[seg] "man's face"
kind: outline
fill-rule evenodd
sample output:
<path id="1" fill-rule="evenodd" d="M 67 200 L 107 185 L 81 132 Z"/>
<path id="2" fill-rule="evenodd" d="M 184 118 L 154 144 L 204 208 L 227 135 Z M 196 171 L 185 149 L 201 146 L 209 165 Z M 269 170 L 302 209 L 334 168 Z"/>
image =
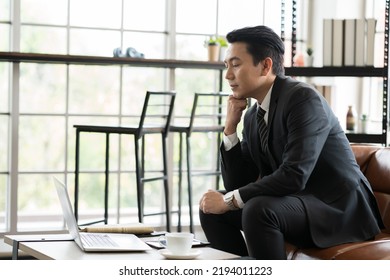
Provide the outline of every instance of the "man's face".
<path id="1" fill-rule="evenodd" d="M 252 56 L 248 52 L 246 43 L 240 42 L 235 42 L 230 45 L 226 53 L 225 60 L 225 64 L 227 69 L 225 77 L 228 81 L 232 91 L 234 97 L 241 99 L 248 98 L 254 98 L 258 97 L 261 92 L 261 86 L 263 85 L 265 77 L 262 74 L 263 70 L 263 66 L 261 61 L 258 65 L 254 65 Z"/>

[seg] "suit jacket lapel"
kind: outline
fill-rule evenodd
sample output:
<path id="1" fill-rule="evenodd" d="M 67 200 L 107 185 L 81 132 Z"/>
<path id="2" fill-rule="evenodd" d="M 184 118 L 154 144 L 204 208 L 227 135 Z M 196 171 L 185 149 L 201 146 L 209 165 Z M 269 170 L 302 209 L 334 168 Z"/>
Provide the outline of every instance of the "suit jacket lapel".
<path id="1" fill-rule="evenodd" d="M 280 76 L 277 76 L 274 83 L 272 90 L 271 95 L 270 105 L 268 115 L 268 125 L 267 123 L 268 131 L 268 154 L 269 162 L 271 166 L 272 170 L 276 170 L 277 168 L 276 162 L 273 155 L 272 150 L 272 145 L 269 145 L 273 142 L 272 141 L 273 122 L 276 111 L 277 105 L 281 90 L 283 85 L 284 77 Z"/>
<path id="2" fill-rule="evenodd" d="M 251 140 L 251 144 L 250 144 L 252 151 L 254 155 L 254 159 L 256 163 L 259 167 L 261 166 L 261 162 L 260 157 L 261 159 L 260 152 L 261 154 L 260 148 L 259 135 L 257 129 L 257 121 L 256 117 L 257 107 L 257 103 L 255 103 L 252 107 L 252 115 L 250 118 L 251 124 L 250 122 L 251 131 L 250 135 L 248 135 Z"/>
<path id="3" fill-rule="evenodd" d="M 283 80 L 281 77 L 277 76 L 274 83 L 271 94 L 270 106 L 268 114 L 268 128 L 269 126 L 268 133 L 268 138 L 270 135 L 270 130 L 272 129 L 272 125 L 274 117 L 276 110 L 277 104 L 281 90 L 282 86 Z"/>

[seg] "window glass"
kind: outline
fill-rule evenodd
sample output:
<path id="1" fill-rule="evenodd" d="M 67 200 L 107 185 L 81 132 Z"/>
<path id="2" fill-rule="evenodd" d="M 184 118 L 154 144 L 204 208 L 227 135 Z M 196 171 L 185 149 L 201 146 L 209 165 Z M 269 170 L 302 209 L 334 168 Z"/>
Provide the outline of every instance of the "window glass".
<path id="1" fill-rule="evenodd" d="M 0 232 L 4 232 L 6 229 L 5 217 L 6 209 L 7 189 L 8 179 L 8 175 L 5 175 L 0 173 Z"/>
<path id="2" fill-rule="evenodd" d="M 103 133 L 80 133 L 80 154 L 79 163 L 80 172 L 93 171 L 104 172 L 105 168 L 105 151 L 106 135 Z M 118 118 L 110 117 L 97 117 L 87 116 L 85 117 L 73 117 L 69 119 L 69 131 L 68 135 L 69 143 L 69 166 L 74 170 L 75 148 L 76 129 L 72 126 L 77 125 L 97 125 L 118 126 Z M 110 169 L 115 170 L 118 168 L 117 159 L 118 161 L 118 135 L 114 134 L 110 134 L 110 149 Z"/>
<path id="3" fill-rule="evenodd" d="M 360 102 L 356 102 L 355 104 L 360 104 L 361 109 L 358 111 L 360 111 L 358 127 L 361 131 L 361 119 L 363 114 L 367 115 L 367 121 L 366 125 L 367 129 L 367 133 L 374 133 L 381 134 L 382 128 L 383 110 L 382 112 L 383 102 L 383 80 L 380 78 L 362 78 L 363 93 Z M 349 105 L 347 103 L 345 106 Z"/>
<path id="4" fill-rule="evenodd" d="M 282 3 L 281 5 L 282 0 L 264 0 L 264 6 L 260 7 L 261 12 L 262 14 L 260 18 L 263 20 L 259 20 L 259 24 L 264 24 L 268 26 L 274 30 L 278 35 L 281 35 L 281 21 L 282 13 L 281 15 Z M 284 25 L 286 33 L 286 38 L 291 39 L 292 21 L 292 7 L 291 1 L 284 1 L 285 10 L 284 19 L 285 17 Z M 302 1 L 297 1 L 300 2 Z"/>
<path id="5" fill-rule="evenodd" d="M 24 23 L 52 24 L 61 25 L 66 25 L 67 21 L 68 0 L 53 0 L 49 1 L 45 0 L 21 0 L 21 22 Z"/>
<path id="6" fill-rule="evenodd" d="M 374 47 L 375 47 L 374 60 L 374 67 L 383 67 L 384 63 L 384 52 L 385 44 L 384 46 L 385 36 L 385 8 L 386 8 L 382 1 L 372 0 L 366 1 L 366 5 L 365 18 L 374 18 L 377 20 L 376 25 L 376 29 Z"/>
<path id="7" fill-rule="evenodd" d="M 239 6 L 236 0 L 222 0 L 224 1 L 219 1 L 218 34 L 225 35 L 229 32 L 235 29 L 244 27 L 248 26 L 252 26 L 259 25 L 263 23 L 263 8 L 262 1 L 254 0 L 241 0 Z M 275 20 L 278 20 L 280 23 L 280 17 L 275 15 Z M 280 6 L 277 6 L 273 0 L 273 5 L 280 10 Z"/>
<path id="8" fill-rule="evenodd" d="M 44 64 L 23 63 L 21 67 L 20 84 L 20 113 L 65 113 L 66 107 L 66 65 Z"/>
<path id="9" fill-rule="evenodd" d="M 9 90 L 8 84 L 9 86 L 9 63 L 0 63 L 0 133 L 1 137 L 0 144 L 0 233 L 6 230 L 5 218 L 6 212 L 6 208 L 8 195 L 9 173 L 9 152 L 10 154 L 9 145 L 9 112 L 9 104 L 8 100 Z"/>
<path id="10" fill-rule="evenodd" d="M 22 171 L 51 171 L 55 170 L 59 171 L 63 171 L 65 166 L 65 156 L 63 151 L 65 150 L 65 117 L 61 117 L 53 116 L 49 117 L 39 116 L 25 116 L 21 115 L 19 119 L 19 169 Z"/>
<path id="11" fill-rule="evenodd" d="M 165 47 L 166 35 L 157 33 L 151 33 L 129 32 L 124 32 L 123 37 L 123 53 L 125 53 L 127 48 L 131 47 L 135 48 L 138 53 L 143 53 L 145 58 L 154 59 L 162 59 L 166 58 L 165 53 Z"/>
<path id="12" fill-rule="evenodd" d="M 64 28 L 52 27 L 30 26 L 21 26 L 21 33 L 20 48 L 21 52 L 36 53 L 62 54 L 66 54 L 66 31 Z"/>
<path id="13" fill-rule="evenodd" d="M 177 26 L 177 32 L 182 33 L 215 34 L 216 30 L 216 23 L 217 19 L 216 15 L 217 9 L 217 4 L 216 0 L 201 0 L 193 1 L 181 0 L 177 0 L 176 22 Z"/>
<path id="14" fill-rule="evenodd" d="M 120 183 L 125 186 L 132 186 L 134 187 L 129 187 L 123 188 L 121 189 L 120 202 L 119 202 L 121 206 L 121 217 L 126 216 L 133 215 L 139 212 L 133 208 L 137 207 L 137 195 L 136 184 L 133 182 L 136 182 L 136 176 L 134 172 L 124 172 L 120 174 Z M 152 196 L 155 198 L 157 194 L 155 194 L 149 196 Z M 133 155 L 132 159 L 131 164 L 134 160 L 134 156 Z M 120 222 L 124 222 L 123 217 Z M 160 196 L 160 201 L 163 196 L 164 195 Z M 144 222 L 147 223 L 146 219 Z M 160 188 L 161 190 L 164 188 Z"/>
<path id="15" fill-rule="evenodd" d="M 81 173 L 79 176 L 80 189 L 79 187 L 79 222 L 80 224 L 97 220 L 101 220 L 103 218 L 104 210 L 103 206 L 104 204 L 104 190 L 105 178 L 104 173 Z M 108 223 L 111 224 L 117 223 L 116 216 L 119 198 L 118 197 L 118 175 L 112 172 L 109 177 L 109 204 L 108 202 L 109 210 L 109 219 Z M 134 181 L 129 184 L 121 184 L 127 186 L 122 190 L 131 189 L 133 185 L 136 190 Z M 123 204 L 123 208 L 119 208 L 121 213 L 124 207 L 128 207 L 128 203 Z M 136 196 L 133 196 L 133 200 L 136 201 Z M 121 198 L 123 195 L 121 190 L 121 192 Z M 135 209 L 132 213 L 136 213 Z M 71 193 L 73 196 L 73 189 Z M 132 221 L 136 223 L 136 220 Z"/>
<path id="16" fill-rule="evenodd" d="M 10 26 L 7 24 L 0 24 L 0 34 L 4 34 L 4 36 L 2 36 L 2 40 L 0 40 L 0 51 L 9 51 L 10 44 L 9 37 L 10 39 L 9 33 L 10 35 Z"/>
<path id="17" fill-rule="evenodd" d="M 195 92 L 214 92 L 218 91 L 217 87 L 218 75 L 218 71 L 212 70 L 206 70 L 184 69 L 176 69 L 176 86 L 177 96 L 174 104 L 181 104 L 181 106 L 175 106 L 175 116 L 189 116 L 191 112 L 192 105 Z"/>
<path id="18" fill-rule="evenodd" d="M 191 60 L 200 60 L 204 61 L 208 59 L 207 48 L 205 45 L 205 40 L 209 37 L 202 35 L 177 35 L 176 40 L 176 59 Z"/>
<path id="19" fill-rule="evenodd" d="M 166 31 L 166 1 L 160 0 L 144 0 L 142 1 L 124 1 L 123 22 L 125 29 L 139 30 L 152 31 Z"/>
<path id="20" fill-rule="evenodd" d="M 73 65 L 69 67 L 69 110 L 71 113 L 82 114 L 97 114 L 101 115 L 110 114 L 119 114 L 119 110 L 120 68 L 119 66 L 108 66 L 104 67 L 94 66 Z"/>
<path id="21" fill-rule="evenodd" d="M 70 29 L 70 54 L 75 55 L 80 55 L 103 56 L 109 57 L 113 56 L 113 50 L 120 46 L 120 32 L 118 31 L 99 30 L 81 29 Z"/>
<path id="22" fill-rule="evenodd" d="M 121 28 L 121 6 L 122 0 L 109 0 L 111 1 L 103 0 L 70 0 L 70 26 L 89 27 L 116 28 Z"/>
<path id="23" fill-rule="evenodd" d="M 7 172 L 8 170 L 8 157 L 9 153 L 8 146 L 9 140 L 8 142 L 9 130 L 9 124 L 8 126 L 9 121 L 9 117 L 7 116 L 0 115 L 0 133 L 1 137 L 0 146 L 0 174 L 3 172 Z M 1 185 L 0 183 L 0 187 L 1 189 Z M 1 208 L 0 211 L 1 213 Z"/>
<path id="24" fill-rule="evenodd" d="M 361 103 L 360 118 L 361 120 L 363 114 L 367 114 L 367 133 L 381 133 L 382 129 L 382 121 L 383 115 L 382 111 L 383 103 L 383 80 L 379 78 L 363 78 L 363 85 L 364 89 Z M 389 47 L 384 45 L 385 39 L 385 7 L 386 9 L 385 1 L 369 0 L 366 1 L 365 18 L 376 18 L 376 29 L 374 46 L 375 50 L 374 57 L 374 67 L 384 67 L 384 49 Z M 388 121 L 390 111 L 388 111 Z"/>
<path id="25" fill-rule="evenodd" d="M 1 10 L 0 17 L 0 21 L 10 21 L 10 0 L 0 0 L 0 12 Z"/>
<path id="26" fill-rule="evenodd" d="M 138 117 L 141 113 L 145 97 L 146 91 L 165 91 L 165 79 L 167 74 L 165 69 L 153 68 L 131 67 L 124 67 L 123 70 L 122 110 L 122 114 L 126 115 L 135 116 L 135 122 L 131 121 L 130 123 L 138 123 Z"/>
<path id="27" fill-rule="evenodd" d="M 55 188 L 53 186 L 53 176 L 55 176 L 62 181 L 64 181 L 63 175 L 59 174 L 22 174 L 18 176 L 18 225 L 18 231 L 26 231 L 35 229 L 38 230 L 44 230 L 57 229 L 63 226 L 63 221 L 61 208 Z"/>
<path id="28" fill-rule="evenodd" d="M 10 64 L 7 62 L 0 62 L 0 113 L 1 113 L 9 112 L 9 78 L 10 78 L 9 74 Z"/>
<path id="29" fill-rule="evenodd" d="M 104 173 L 105 164 L 105 135 L 98 133 L 80 133 L 80 158 L 79 162 L 80 166 L 80 172 L 91 171 Z M 73 173 L 75 166 L 75 148 L 76 130 L 73 125 L 96 125 L 119 126 L 119 117 L 86 116 L 76 116 L 74 117 L 69 117 L 68 134 L 68 166 Z M 110 137 L 110 160 L 109 165 L 112 170 L 118 170 L 118 135 L 112 134 Z M 129 166 L 125 165 L 128 170 Z M 130 141 L 134 141 L 131 138 Z"/>

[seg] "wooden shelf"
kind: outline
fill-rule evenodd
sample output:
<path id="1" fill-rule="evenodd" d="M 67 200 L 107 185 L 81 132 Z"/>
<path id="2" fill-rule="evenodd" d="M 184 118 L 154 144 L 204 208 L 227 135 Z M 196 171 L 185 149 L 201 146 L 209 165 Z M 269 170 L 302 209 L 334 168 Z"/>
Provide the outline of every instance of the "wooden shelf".
<path id="1" fill-rule="evenodd" d="M 383 68 L 369 67 L 356 67 L 350 66 L 352 67 L 291 67 L 285 69 L 286 75 L 292 76 L 319 77 L 387 77 L 387 69 Z"/>
<path id="2" fill-rule="evenodd" d="M 351 143 L 371 143 L 382 144 L 386 143 L 386 135 L 384 134 L 367 134 L 351 133 L 347 133 L 346 135 L 348 139 Z"/>
<path id="3" fill-rule="evenodd" d="M 45 54 L 33 53 L 5 52 L 0 52 L 0 61 L 15 62 L 53 63 L 64 64 L 95 65 L 125 65 L 143 67 L 174 68 L 209 69 L 220 70 L 224 70 L 225 66 L 223 62 L 197 61 L 191 60 L 157 59 L 147 59 L 123 57 L 82 56 L 78 55 Z M 293 76 L 304 76 L 308 77 L 321 76 L 325 77 L 334 76 L 365 77 L 381 77 L 386 76 L 386 68 L 364 67 L 286 67 L 285 69 L 286 75 Z"/>
<path id="4" fill-rule="evenodd" d="M 175 68 L 205 69 L 217 70 L 221 70 L 225 69 L 224 63 L 222 62 L 198 61 L 186 60 L 160 59 L 147 59 L 123 57 L 112 57 L 90 56 L 69 55 L 51 54 L 26 53 L 12 52 L 0 52 L 0 61 L 15 62 L 53 63 L 58 64 L 99 65 L 125 65 L 142 67 Z"/>

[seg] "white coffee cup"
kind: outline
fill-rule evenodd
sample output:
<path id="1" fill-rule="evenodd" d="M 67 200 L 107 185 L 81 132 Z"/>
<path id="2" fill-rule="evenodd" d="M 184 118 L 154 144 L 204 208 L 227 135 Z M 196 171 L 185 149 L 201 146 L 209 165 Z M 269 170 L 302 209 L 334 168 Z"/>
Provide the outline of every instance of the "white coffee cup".
<path id="1" fill-rule="evenodd" d="M 177 232 L 173 233 L 167 233 L 163 236 L 160 237 L 159 241 L 162 246 L 163 246 L 173 254 L 180 255 L 184 255 L 188 253 L 192 247 L 193 237 L 194 239 L 194 234 L 185 232 Z"/>

